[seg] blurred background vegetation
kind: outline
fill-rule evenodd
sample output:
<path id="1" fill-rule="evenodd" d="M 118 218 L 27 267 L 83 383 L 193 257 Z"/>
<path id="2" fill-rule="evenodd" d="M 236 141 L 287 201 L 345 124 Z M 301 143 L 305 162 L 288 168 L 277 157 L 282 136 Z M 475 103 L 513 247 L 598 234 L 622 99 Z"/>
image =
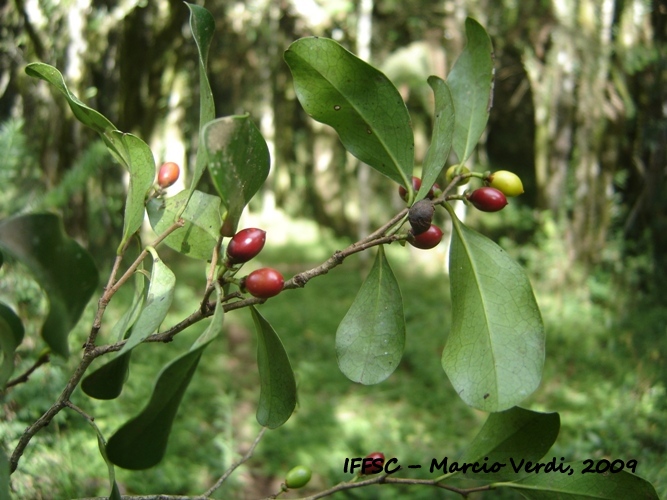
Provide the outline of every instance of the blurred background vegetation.
<path id="1" fill-rule="evenodd" d="M 404 96 L 413 120 L 418 165 L 424 157 L 430 136 L 432 105 L 426 78 L 432 73 L 444 78 L 462 48 L 465 16 L 474 16 L 488 29 L 495 47 L 496 81 L 489 125 L 470 166 L 479 171 L 505 168 L 521 175 L 527 192 L 499 214 L 467 213 L 467 222 L 498 242 L 528 268 L 547 326 L 547 359 L 542 387 L 524 403 L 527 408 L 561 413 L 562 432 L 552 454 L 571 460 L 590 458 L 638 459 L 638 473 L 653 482 L 662 497 L 667 497 L 667 369 L 667 282 L 667 198 L 665 194 L 667 131 L 667 6 L 661 0 L 359 0 L 200 1 L 214 15 L 217 32 L 210 52 L 209 71 L 218 116 L 250 112 L 269 144 L 273 162 L 270 179 L 251 207 L 246 223 L 269 228 L 267 248 L 253 265 L 272 264 L 288 276 L 316 264 L 391 216 L 403 206 L 393 184 L 348 156 L 331 130 L 311 120 L 299 106 L 282 53 L 296 38 L 312 35 L 330 36 L 386 72 Z M 87 246 L 102 269 L 107 269 L 122 229 L 123 172 L 93 133 L 79 125 L 55 90 L 24 75 L 25 64 L 40 60 L 60 68 L 72 92 L 107 116 L 121 130 L 139 135 L 151 146 L 158 162 L 171 159 L 191 169 L 197 146 L 198 108 L 197 52 L 188 27 L 188 10 L 180 0 L 11 0 L 0 7 L 0 216 L 47 209 L 62 214 L 69 234 Z M 261 308 L 283 339 L 298 377 L 300 406 L 287 425 L 267 435 L 251 461 L 217 494 L 221 498 L 255 498 L 277 492 L 284 473 L 299 462 L 314 468 L 313 490 L 343 479 L 342 460 L 379 449 L 405 463 L 430 463 L 430 457 L 456 456 L 478 429 L 486 416 L 463 405 L 449 385 L 439 363 L 450 320 L 445 247 L 429 252 L 396 247 L 388 254 L 402 285 L 408 327 L 407 350 L 398 372 L 377 387 L 360 387 L 346 380 L 336 366 L 333 335 L 364 276 L 367 260 L 357 257 L 304 289 L 282 294 Z M 242 311 L 227 317 L 227 337 L 207 352 L 181 409 L 164 463 L 144 472 L 118 471 L 118 480 L 127 493 L 192 493 L 204 491 L 249 444 L 258 430 L 253 417 L 258 393 L 252 322 Z M 18 498 L 66 498 L 106 494 L 108 486 L 94 434 L 78 415 L 64 412 L 34 439 L 12 480 Z M 198 335 L 197 325 L 169 345 L 148 345 L 136 351 L 129 386 L 118 401 L 100 403 L 78 394 L 74 402 L 93 415 L 107 437 L 143 405 L 158 369 Z M 54 401 L 77 360 L 55 360 L 3 396 L 0 439 L 10 451 L 20 433 Z M 45 305 L 40 290 L 23 270 L 7 261 L 0 272 L 0 295 L 27 318 L 29 337 L 20 350 L 20 372 L 35 360 L 43 346 L 37 334 Z M 165 324 L 172 324 L 197 307 L 204 276 L 202 264 L 164 251 L 165 259 L 180 278 L 174 309 Z M 343 498 L 445 498 L 444 492 L 382 487 L 339 495 Z M 93 310 L 89 310 L 72 336 L 73 349 L 85 339 Z M 105 318 L 111 326 L 131 297 L 121 294 Z"/>

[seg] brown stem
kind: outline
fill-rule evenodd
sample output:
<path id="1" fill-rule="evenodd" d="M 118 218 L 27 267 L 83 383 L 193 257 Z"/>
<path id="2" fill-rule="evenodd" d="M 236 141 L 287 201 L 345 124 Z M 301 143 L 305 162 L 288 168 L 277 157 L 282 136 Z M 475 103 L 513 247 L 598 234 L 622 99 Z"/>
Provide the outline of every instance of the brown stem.
<path id="1" fill-rule="evenodd" d="M 65 388 L 52 406 L 36 421 L 24 431 L 10 459 L 10 473 L 14 472 L 22 455 L 33 436 L 43 428 L 48 425 L 51 421 L 64 407 L 68 406 L 71 395 L 81 380 L 87 369 L 95 358 L 107 351 L 99 350 L 94 346 L 95 339 L 99 331 L 104 312 L 112 296 L 118 289 L 132 274 L 148 252 L 144 249 L 137 259 L 117 282 L 110 287 L 106 288 L 104 293 L 98 304 L 98 308 L 89 337 L 86 343 L 84 354 L 80 363 L 69 380 Z M 152 246 L 156 246 L 160 243 L 170 234 L 184 224 L 184 220 L 180 219 L 155 240 Z M 127 243 L 116 259 L 110 276 L 109 283 L 113 283 L 113 278 L 120 264 L 120 260 L 127 247 Z"/>
<path id="2" fill-rule="evenodd" d="M 224 482 L 239 466 L 248 461 L 252 457 L 255 450 L 267 429 L 266 427 L 262 427 L 247 453 L 238 461 L 231 465 L 212 487 L 203 494 L 204 497 L 208 497 L 212 495 L 215 491 L 221 487 Z"/>
<path id="3" fill-rule="evenodd" d="M 89 366 L 95 357 L 85 352 L 81 362 L 67 383 L 64 389 L 53 405 L 36 421 L 24 431 L 10 459 L 10 473 L 14 472 L 18 466 L 18 462 L 30 441 L 35 434 L 48 425 L 51 421 L 67 404 L 71 395 L 75 389 Z"/>
<path id="4" fill-rule="evenodd" d="M 31 374 L 40 366 L 49 362 L 50 361 L 50 357 L 49 353 L 45 353 L 37 359 L 33 365 L 21 375 L 7 382 L 5 390 L 18 384 L 27 382 Z"/>
<path id="5" fill-rule="evenodd" d="M 98 309 L 82 360 L 61 394 L 53 405 L 34 423 L 25 430 L 10 459 L 10 472 L 15 472 L 19 460 L 33 436 L 49 423 L 69 403 L 69 399 L 89 366 L 95 358 L 108 353 L 120 350 L 127 340 L 123 340 L 114 344 L 96 347 L 94 341 L 99 330 L 104 312 L 111 298 L 136 270 L 148 252 L 144 249 L 134 262 L 126 271 L 121 278 L 106 289 L 98 304 Z M 340 251 L 335 252 L 329 259 L 319 266 L 296 275 L 285 283 L 285 289 L 302 288 L 313 277 L 328 273 L 332 269 L 340 264 L 349 256 L 375 246 L 392 243 L 402 238 L 394 234 L 383 237 L 383 234 L 404 218 L 408 210 L 405 209 L 372 234 Z M 213 314 L 215 304 L 208 304 L 205 311 L 201 308 L 165 332 L 149 336 L 144 342 L 170 342 L 175 335 L 195 323 Z M 266 300 L 251 297 L 222 305 L 225 312 L 262 303 Z M 184 224 L 183 219 L 179 219 L 162 234 L 151 246 L 157 246 L 170 234 Z M 118 257 L 113 269 L 119 268 Z"/>
<path id="6" fill-rule="evenodd" d="M 445 484 L 439 483 L 437 479 L 433 480 L 422 479 L 394 478 L 388 476 L 385 474 L 377 477 L 360 481 L 351 481 L 340 483 L 328 489 L 307 497 L 303 497 L 297 500 L 315 500 L 329 496 L 341 491 L 349 490 L 376 484 L 380 485 L 385 484 L 399 484 L 414 485 L 431 486 L 447 490 L 459 494 L 465 498 L 472 493 L 491 490 L 495 488 L 493 484 L 464 489 Z"/>

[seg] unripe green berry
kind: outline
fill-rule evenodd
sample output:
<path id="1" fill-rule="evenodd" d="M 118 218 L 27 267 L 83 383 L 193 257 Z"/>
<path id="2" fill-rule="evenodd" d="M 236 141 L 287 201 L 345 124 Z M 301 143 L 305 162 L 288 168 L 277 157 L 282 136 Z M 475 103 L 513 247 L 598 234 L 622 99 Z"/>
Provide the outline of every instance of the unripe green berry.
<path id="1" fill-rule="evenodd" d="M 307 467 L 302 465 L 298 465 L 290 470 L 286 475 L 285 484 L 288 488 L 294 489 L 303 487 L 310 481 L 312 474 L 311 469 Z"/>
<path id="2" fill-rule="evenodd" d="M 446 180 L 448 185 L 450 184 L 456 175 L 467 174 L 471 173 L 467 167 L 463 166 L 458 174 L 455 173 L 458 165 L 450 166 L 446 172 Z M 469 182 L 470 178 L 460 180 L 457 184 L 457 186 L 465 185 Z"/>
<path id="3" fill-rule="evenodd" d="M 506 196 L 513 197 L 522 194 L 524 190 L 521 179 L 515 174 L 509 171 L 501 170 L 491 174 L 485 179 L 488 186 L 498 189 Z"/>

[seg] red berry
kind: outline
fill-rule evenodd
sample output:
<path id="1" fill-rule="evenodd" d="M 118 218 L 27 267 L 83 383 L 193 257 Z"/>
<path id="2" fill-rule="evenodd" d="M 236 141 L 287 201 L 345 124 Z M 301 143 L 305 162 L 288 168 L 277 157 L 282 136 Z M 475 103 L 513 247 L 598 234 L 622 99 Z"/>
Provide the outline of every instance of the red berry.
<path id="1" fill-rule="evenodd" d="M 412 186 L 414 191 L 416 192 L 420 189 L 421 185 L 421 181 L 422 180 L 417 177 L 413 176 L 412 179 Z M 407 191 L 405 187 L 403 186 L 399 186 L 398 190 L 399 194 L 404 201 L 407 201 Z"/>
<path id="2" fill-rule="evenodd" d="M 367 455 L 364 459 L 362 465 L 362 470 L 361 474 L 374 474 L 381 473 L 383 470 L 385 458 L 384 454 L 381 452 L 374 452 Z"/>
<path id="3" fill-rule="evenodd" d="M 428 230 L 419 234 L 415 236 L 409 241 L 411 245 L 417 248 L 422 249 L 431 249 L 437 246 L 440 242 L 442 240 L 443 234 L 442 230 L 438 227 L 432 224 L 431 224 Z"/>
<path id="4" fill-rule="evenodd" d="M 504 208 L 507 204 L 506 196 L 500 191 L 492 187 L 482 187 L 465 196 L 478 209 L 485 212 L 495 212 Z"/>
<path id="5" fill-rule="evenodd" d="M 160 168 L 158 174 L 158 183 L 160 187 L 164 189 L 169 187 L 175 183 L 179 177 L 180 173 L 180 168 L 176 163 L 172 162 L 165 162 Z"/>
<path id="6" fill-rule="evenodd" d="M 435 190 L 441 193 L 441 189 L 437 183 L 435 183 L 428 192 L 427 197 L 429 199 L 433 199 L 435 196 Z M 418 192 L 421 186 L 422 182 L 418 177 L 413 176 L 412 181 L 413 191 Z M 399 186 L 398 190 L 399 194 L 404 201 L 407 201 L 407 191 L 404 186 Z"/>
<path id="7" fill-rule="evenodd" d="M 256 228 L 246 228 L 236 233 L 229 243 L 226 250 L 228 258 L 230 264 L 237 264 L 247 262 L 259 254 L 263 247 L 266 240 L 266 231 Z"/>
<path id="8" fill-rule="evenodd" d="M 244 285 L 248 292 L 255 297 L 260 298 L 270 298 L 280 293 L 284 286 L 284 279 L 280 272 L 271 268 L 261 268 L 251 273 L 245 278 Z"/>

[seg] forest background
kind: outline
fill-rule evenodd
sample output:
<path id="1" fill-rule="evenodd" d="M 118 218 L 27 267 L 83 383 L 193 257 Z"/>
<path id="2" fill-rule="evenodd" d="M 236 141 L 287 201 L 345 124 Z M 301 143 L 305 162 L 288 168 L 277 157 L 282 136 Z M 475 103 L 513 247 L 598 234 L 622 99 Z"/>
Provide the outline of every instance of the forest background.
<path id="1" fill-rule="evenodd" d="M 334 131 L 309 119 L 296 100 L 291 75 L 281 55 L 293 40 L 310 35 L 329 36 L 381 69 L 400 88 L 413 120 L 417 165 L 423 159 L 431 132 L 432 101 L 427 76 L 445 76 L 463 45 L 465 16 L 473 16 L 488 30 L 495 48 L 495 92 L 488 129 L 468 166 L 478 171 L 508 169 L 522 176 L 526 193 L 499 214 L 466 213 L 466 222 L 495 240 L 528 269 L 547 327 L 547 360 L 541 388 L 523 404 L 530 409 L 561 412 L 562 430 L 553 455 L 579 460 L 587 458 L 637 459 L 639 474 L 653 483 L 661 496 L 667 496 L 667 309 L 664 304 L 667 269 L 667 157 L 667 5 L 659 0 L 442 0 L 276 1 L 203 2 L 217 20 L 209 61 L 209 74 L 218 116 L 248 112 L 259 126 L 271 150 L 272 173 L 259 202 L 251 204 L 246 222 L 270 227 L 263 262 L 294 274 L 371 230 L 403 206 L 395 185 L 345 153 Z M 123 173 L 94 134 L 80 125 L 52 89 L 24 74 L 25 64 L 39 60 L 60 68 L 72 92 L 124 130 L 142 137 L 160 157 L 191 168 L 197 147 L 198 101 L 197 53 L 188 26 L 188 8 L 179 0 L 12 0 L 0 7 L 0 218 L 28 211 L 51 210 L 63 215 L 67 232 L 88 247 L 101 269 L 108 269 L 122 228 Z M 474 434 L 484 417 L 458 400 L 437 362 L 448 329 L 446 244 L 431 252 L 401 249 L 397 273 L 410 277 L 404 290 L 409 337 L 405 358 L 396 374 L 377 388 L 355 387 L 336 368 L 332 337 L 369 265 L 361 258 L 313 284 L 296 309 L 285 296 L 266 303 L 261 311 L 287 333 L 286 346 L 299 375 L 300 410 L 285 427 L 268 435 L 251 461 L 221 494 L 249 498 L 274 493 L 286 470 L 299 461 L 314 467 L 316 487 L 341 480 L 343 456 L 361 456 L 379 447 L 407 460 L 453 455 Z M 249 317 L 229 318 L 227 339 L 212 355 L 220 360 L 198 374 L 187 396 L 190 410 L 179 415 L 167 456 L 161 465 L 144 473 L 118 471 L 118 480 L 129 493 L 176 493 L 200 489 L 252 439 L 257 384 Z M 94 437 L 75 416 L 62 414 L 32 444 L 12 482 L 25 499 L 103 495 L 106 471 Z M 49 406 L 66 380 L 70 361 L 54 360 L 4 397 L 0 439 L 8 444 Z M 5 264 L 0 273 L 0 295 L 35 322 L 27 326 L 37 331 L 44 297 L 25 271 Z M 111 430 L 140 407 L 147 394 L 132 387 L 107 424 Z M 173 317 L 198 307 L 196 292 L 180 291 Z M 144 353 L 155 360 L 142 376 L 152 378 L 171 352 L 163 348 Z M 18 350 L 25 367 L 33 363 L 43 346 L 36 340 Z M 400 497 L 405 491 L 384 487 L 373 493 L 384 498 Z M 433 498 L 434 491 L 409 490 L 411 498 Z M 186 257 L 171 256 L 185 272 L 193 265 Z"/>

